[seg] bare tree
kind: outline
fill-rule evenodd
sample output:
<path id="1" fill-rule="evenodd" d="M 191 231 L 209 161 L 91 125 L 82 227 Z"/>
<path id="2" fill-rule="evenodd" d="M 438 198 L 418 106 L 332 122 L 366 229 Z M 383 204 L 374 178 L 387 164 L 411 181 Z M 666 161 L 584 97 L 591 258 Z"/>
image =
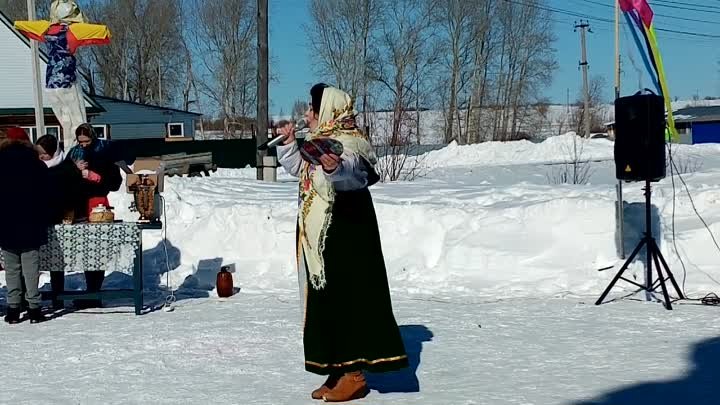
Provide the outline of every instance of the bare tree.
<path id="1" fill-rule="evenodd" d="M 143 103 L 151 103 L 159 105 L 179 105 L 184 95 L 183 77 L 188 73 L 183 69 L 178 69 L 179 66 L 187 67 L 187 54 L 183 42 L 181 2 L 173 0 L 97 0 L 87 4 L 83 11 L 91 20 L 108 25 L 113 35 L 113 39 L 109 45 L 98 47 L 90 47 L 81 51 L 81 65 L 88 70 L 93 78 L 97 75 L 97 79 L 92 80 L 92 87 L 98 86 L 105 95 Z"/>
<path id="2" fill-rule="evenodd" d="M 469 84 L 466 95 L 459 93 L 465 100 L 466 113 L 465 117 L 467 132 L 465 139 L 470 143 L 486 140 L 510 140 L 527 137 L 528 128 L 536 118 L 536 112 L 531 106 L 541 98 L 541 92 L 550 82 L 556 67 L 552 21 L 548 11 L 542 7 L 546 0 L 535 0 L 531 2 L 511 2 L 499 0 L 482 0 L 474 4 L 470 26 L 474 34 L 473 49 L 467 64 L 471 66 Z"/>
<path id="3" fill-rule="evenodd" d="M 188 38 L 192 35 L 187 26 L 192 26 L 192 22 L 188 24 L 189 18 L 194 15 L 189 12 L 186 6 L 188 0 L 177 0 L 180 4 L 180 8 L 182 15 L 180 19 L 181 23 L 180 33 L 182 33 L 181 42 L 181 47 L 185 64 L 184 79 L 184 85 L 182 89 L 182 108 L 189 112 L 191 104 L 196 104 L 200 109 L 200 101 L 198 93 L 197 82 L 193 62 L 193 56 L 190 42 Z M 191 100 L 191 93 L 193 94 L 195 100 Z M 201 131 L 202 129 L 202 119 L 201 121 Z"/>
<path id="4" fill-rule="evenodd" d="M 9 18 L 13 21 L 22 20 L 27 20 L 28 15 L 27 2 L 23 0 L 0 0 L 0 10 Z M 36 10 L 36 15 L 38 19 L 45 19 L 49 18 L 50 1 L 37 1 L 35 6 Z"/>
<path id="5" fill-rule="evenodd" d="M 291 116 L 294 121 L 296 121 L 303 117 L 308 108 L 308 102 L 307 102 L 300 100 L 296 100 L 293 105 Z"/>
<path id="6" fill-rule="evenodd" d="M 478 33 L 474 26 L 478 21 L 477 14 L 479 10 L 477 3 L 461 0 L 433 0 L 433 11 L 432 15 L 436 16 L 441 35 L 439 39 L 443 49 L 447 50 L 444 56 L 444 66 L 447 82 L 442 83 L 446 85 L 447 103 L 445 133 L 445 141 L 449 143 L 462 135 L 459 117 L 460 96 L 464 91 L 473 72 L 473 61 L 475 44 L 478 39 Z"/>
<path id="7" fill-rule="evenodd" d="M 483 132 L 483 110 L 486 106 L 486 101 L 490 93 L 491 84 L 494 77 L 489 70 L 492 68 L 491 59 L 497 44 L 497 26 L 493 22 L 494 15 L 493 11 L 496 0 L 484 0 L 477 8 L 474 14 L 473 29 L 475 38 L 474 47 L 473 69 L 471 81 L 472 86 L 467 105 L 466 122 L 467 133 L 466 144 L 481 142 L 481 132 Z"/>
<path id="8" fill-rule="evenodd" d="M 193 33 L 196 56 L 203 64 L 203 73 L 199 78 L 199 85 L 202 91 L 216 106 L 225 124 L 225 135 L 232 138 L 235 131 L 235 126 L 245 117 L 253 116 L 256 102 L 256 77 L 257 65 L 255 55 L 256 32 L 255 9 L 254 0 L 194 0 L 201 1 Z"/>
<path id="9" fill-rule="evenodd" d="M 430 17 L 432 10 L 433 2 L 419 2 L 411 0 L 397 0 L 384 3 L 385 12 L 381 26 L 377 34 L 380 54 L 379 63 L 374 64 L 373 77 L 379 84 L 379 96 L 373 101 L 387 107 L 388 113 L 374 114 L 373 131 L 373 142 L 381 148 L 380 153 L 387 158 L 380 164 L 380 171 L 391 181 L 417 176 L 417 170 L 420 166 L 417 159 L 409 159 L 416 139 L 419 126 L 419 107 L 426 92 L 424 72 L 437 63 L 438 57 L 433 47 L 434 41 L 434 32 Z"/>
<path id="10" fill-rule="evenodd" d="M 495 140 L 510 140 L 518 133 L 525 117 L 525 112 L 522 107 L 532 102 L 534 98 L 538 97 L 541 89 L 549 83 L 556 65 L 552 44 L 554 40 L 552 22 L 548 10 L 537 8 L 535 4 L 525 3 L 500 2 L 497 9 L 498 21 L 502 35 L 499 59 L 495 61 L 498 75 L 495 87 L 495 110 L 492 132 Z"/>
<path id="11" fill-rule="evenodd" d="M 382 16 L 382 0 L 336 0 L 331 2 L 326 0 L 311 0 L 309 5 L 312 22 L 305 27 L 309 42 L 318 63 L 315 67 L 319 74 L 329 76 L 334 80 L 334 84 L 362 102 L 361 111 L 367 111 L 369 93 L 371 81 L 369 66 L 376 56 L 376 50 L 373 45 L 372 37 Z"/>
<path id="12" fill-rule="evenodd" d="M 405 113 L 416 105 L 415 100 L 419 95 L 414 89 L 421 76 L 417 74 L 418 70 L 436 62 L 438 58 L 431 50 L 432 37 L 433 33 L 432 26 L 428 24 L 430 11 L 426 4 L 411 0 L 388 1 L 385 7 L 386 13 L 379 36 L 379 41 L 381 49 L 381 58 L 379 63 L 374 66 L 373 78 L 382 85 L 382 89 L 387 96 L 379 101 L 392 109 L 393 114 L 392 118 L 390 144 L 401 144 L 409 142 L 413 128 L 406 123 L 413 117 Z"/>
<path id="13" fill-rule="evenodd" d="M 604 77 L 599 75 L 595 75 L 590 78 L 589 89 L 590 100 L 589 105 L 590 127 L 592 132 L 599 132 L 604 131 L 604 123 L 607 118 L 603 106 L 603 95 L 606 88 L 606 81 Z M 584 104 L 582 94 L 580 94 L 575 105 L 572 123 L 576 132 L 580 133 L 584 127 Z"/>
<path id="14" fill-rule="evenodd" d="M 372 140 L 379 158 L 376 169 L 382 181 L 411 181 L 426 174 L 425 156 L 419 153 L 421 151 L 420 147 L 409 139 L 413 136 L 413 132 L 416 125 L 414 111 L 403 111 L 403 133 L 409 138 L 404 141 L 393 141 L 393 129 L 395 122 L 395 115 L 393 111 L 382 111 L 370 113 L 370 123 L 372 130 Z"/>
<path id="15" fill-rule="evenodd" d="M 585 146 L 589 140 L 586 138 L 581 137 L 576 134 L 572 134 L 572 138 L 561 146 L 561 151 L 564 161 L 559 163 L 553 167 L 551 173 L 547 175 L 548 181 L 552 184 L 564 184 L 583 185 L 588 183 L 594 173 L 594 169 L 591 160 L 584 153 Z"/>

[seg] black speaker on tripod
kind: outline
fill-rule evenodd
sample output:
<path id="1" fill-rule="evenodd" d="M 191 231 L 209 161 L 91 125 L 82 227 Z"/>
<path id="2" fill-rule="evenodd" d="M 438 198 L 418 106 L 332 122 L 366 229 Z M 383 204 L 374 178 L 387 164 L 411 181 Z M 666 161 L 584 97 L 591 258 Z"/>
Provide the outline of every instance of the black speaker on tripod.
<path id="1" fill-rule="evenodd" d="M 665 115 L 664 98 L 658 95 L 638 93 L 634 95 L 620 98 L 615 101 L 616 134 L 614 153 L 617 179 L 629 181 L 645 181 L 645 221 L 646 227 L 644 235 L 632 253 L 596 302 L 596 305 L 601 305 L 613 287 L 621 279 L 649 293 L 655 293 L 658 288 L 662 289 L 665 307 L 670 310 L 672 306 L 666 281 L 670 280 L 679 298 L 684 299 L 682 291 L 670 269 L 652 233 L 651 202 L 651 182 L 658 181 L 666 176 L 665 145 Z M 646 247 L 646 275 L 644 286 L 623 275 L 643 247 Z M 653 269 L 658 277 L 653 281 Z"/>
<path id="2" fill-rule="evenodd" d="M 664 100 L 662 96 L 651 94 L 639 94 L 618 98 L 615 102 L 615 137 L 614 154 L 617 179 L 628 181 L 658 181 L 666 176 L 666 155 L 665 132 L 666 125 Z"/>

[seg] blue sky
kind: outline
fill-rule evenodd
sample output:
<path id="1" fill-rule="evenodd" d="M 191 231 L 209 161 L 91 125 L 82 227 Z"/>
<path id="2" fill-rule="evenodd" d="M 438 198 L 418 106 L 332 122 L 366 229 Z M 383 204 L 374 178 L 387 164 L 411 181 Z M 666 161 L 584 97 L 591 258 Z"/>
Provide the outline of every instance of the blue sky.
<path id="1" fill-rule="evenodd" d="M 307 0 L 269 0 L 270 69 L 273 80 L 270 85 L 271 114 L 283 112 L 289 114 L 295 99 L 307 100 L 309 88 L 314 82 L 330 79 L 317 76 L 312 68 L 312 57 L 302 25 L 309 21 Z M 670 94 L 673 98 L 688 99 L 695 95 L 720 97 L 720 38 L 711 39 L 678 34 L 658 32 L 658 40 L 665 67 Z M 606 81 L 605 99 L 609 102 L 613 99 L 614 73 L 614 29 L 612 24 L 597 19 L 614 20 L 613 0 L 550 0 L 548 5 L 556 9 L 594 17 L 588 19 L 593 32 L 587 36 L 587 52 L 591 75 L 602 75 Z M 582 75 L 578 65 L 580 58 L 580 46 L 579 33 L 574 32 L 573 24 L 580 18 L 556 12 L 552 17 L 555 25 L 557 57 L 559 67 L 552 82 L 544 92 L 553 102 L 565 103 L 569 89 L 571 102 L 576 99 L 582 86 Z M 720 0 L 695 0 L 671 2 L 663 0 L 649 1 L 656 13 L 669 16 L 655 16 L 655 27 L 720 36 Z M 622 94 L 629 94 L 639 89 L 638 82 L 642 80 L 642 87 L 652 87 L 636 46 L 629 35 L 629 30 L 621 28 L 621 53 L 623 57 Z M 677 9 L 679 2 L 685 3 L 679 7 L 704 9 L 700 11 Z M 686 21 L 681 19 L 704 20 L 709 22 Z M 634 67 L 630 55 L 640 72 Z"/>

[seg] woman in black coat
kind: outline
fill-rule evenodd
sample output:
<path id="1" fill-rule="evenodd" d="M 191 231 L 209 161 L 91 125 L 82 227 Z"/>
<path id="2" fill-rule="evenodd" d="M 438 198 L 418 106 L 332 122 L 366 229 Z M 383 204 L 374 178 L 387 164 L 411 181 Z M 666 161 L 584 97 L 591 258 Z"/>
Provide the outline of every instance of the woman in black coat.
<path id="1" fill-rule="evenodd" d="M 50 188 L 49 196 L 53 202 L 50 213 L 51 219 L 53 224 L 58 224 L 62 223 L 64 218 L 72 211 L 73 217 L 78 211 L 83 212 L 88 208 L 80 206 L 85 205 L 85 201 L 80 194 L 82 189 L 83 178 L 81 172 L 71 160 L 64 159 L 63 153 L 59 149 L 59 143 L 57 137 L 50 135 L 44 135 L 36 141 L 36 149 L 40 158 L 46 165 L 49 168 Z"/>
<path id="2" fill-rule="evenodd" d="M 44 319 L 40 309 L 41 299 L 38 289 L 39 271 L 39 248 L 47 243 L 49 222 L 48 215 L 49 204 L 46 193 L 48 188 L 47 167 L 38 160 L 37 155 L 25 132 L 19 128 L 13 128 L 8 131 L 8 138 L 0 143 L 0 191 L 3 195 L 0 199 L 0 249 L 2 249 L 6 267 L 7 297 L 8 308 L 5 321 L 9 323 L 19 323 L 23 296 L 27 301 L 29 315 L 31 322 L 40 322 Z"/>
<path id="3" fill-rule="evenodd" d="M 82 198 L 81 209 L 84 208 L 81 217 L 88 217 L 94 208 L 101 205 L 109 207 L 108 196 L 110 192 L 118 191 L 122 183 L 120 169 L 116 163 L 121 160 L 114 147 L 107 141 L 99 139 L 91 125 L 86 123 L 79 126 L 76 131 L 76 137 L 78 144 L 70 150 L 66 159 L 74 164 L 80 172 L 82 177 L 78 195 Z M 104 278 L 104 273 L 100 271 L 85 271 L 87 292 L 100 292 Z M 75 303 L 82 307 L 101 307 L 101 300 L 82 300 Z"/>
<path id="4" fill-rule="evenodd" d="M 80 212 L 84 215 L 87 203 L 81 194 L 83 179 L 81 172 L 71 160 L 66 160 L 59 148 L 59 143 L 57 138 L 51 135 L 44 135 L 36 141 L 36 149 L 40 158 L 48 168 L 49 186 L 48 195 L 51 202 L 49 209 L 49 219 L 53 225 L 61 224 L 66 217 L 73 218 Z M 64 271 L 54 271 L 50 272 L 52 292 L 55 294 L 62 293 L 64 289 Z M 53 299 L 53 308 L 57 310 L 64 307 L 63 301 Z"/>

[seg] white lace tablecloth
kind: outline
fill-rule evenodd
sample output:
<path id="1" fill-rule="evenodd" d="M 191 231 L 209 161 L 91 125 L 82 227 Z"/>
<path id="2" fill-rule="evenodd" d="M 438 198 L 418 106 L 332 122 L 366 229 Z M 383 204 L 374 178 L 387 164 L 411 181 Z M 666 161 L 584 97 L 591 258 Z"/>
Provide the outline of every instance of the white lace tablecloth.
<path id="1" fill-rule="evenodd" d="M 40 271 L 62 271 L 69 272 L 92 271 L 116 271 L 132 275 L 137 250 L 140 245 L 142 232 L 137 223 L 131 223 L 55 225 L 49 231 L 48 244 L 40 248 Z M 5 263 L 0 251 L 0 262 Z"/>

